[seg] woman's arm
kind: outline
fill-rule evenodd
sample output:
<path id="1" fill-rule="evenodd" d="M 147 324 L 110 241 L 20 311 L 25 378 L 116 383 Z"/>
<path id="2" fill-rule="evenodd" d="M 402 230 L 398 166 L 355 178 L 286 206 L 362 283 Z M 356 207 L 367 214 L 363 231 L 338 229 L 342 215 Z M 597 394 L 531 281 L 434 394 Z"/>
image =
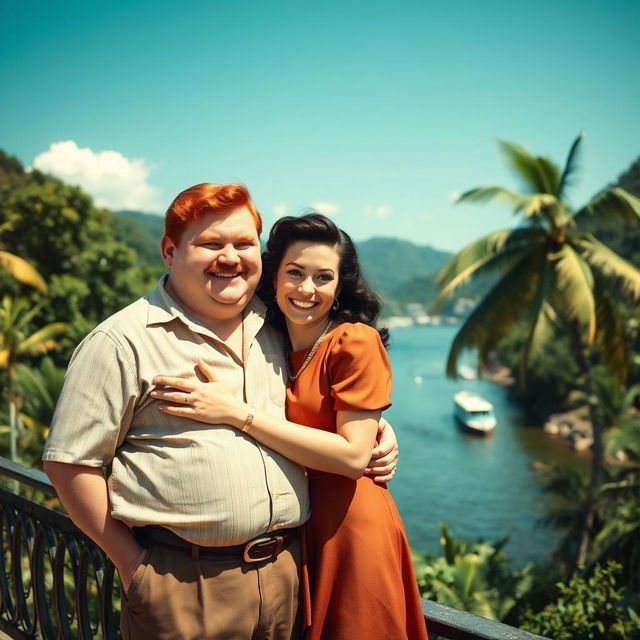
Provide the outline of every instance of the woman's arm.
<path id="1" fill-rule="evenodd" d="M 303 466 L 356 479 L 361 477 L 370 459 L 377 432 L 381 411 L 338 411 L 336 421 L 337 433 L 330 432 L 297 424 L 273 416 L 266 411 L 256 410 L 248 432 L 251 437 Z M 224 423 L 241 430 L 245 427 L 251 406 L 235 398 L 223 383 L 215 381 L 213 372 L 200 362 L 199 367 L 210 382 L 206 383 L 178 378 L 159 376 L 154 379 L 154 384 L 171 388 L 171 390 L 154 390 L 151 394 L 155 399 L 171 401 L 175 405 L 160 405 L 159 409 L 170 415 L 189 418 L 215 424 Z"/>

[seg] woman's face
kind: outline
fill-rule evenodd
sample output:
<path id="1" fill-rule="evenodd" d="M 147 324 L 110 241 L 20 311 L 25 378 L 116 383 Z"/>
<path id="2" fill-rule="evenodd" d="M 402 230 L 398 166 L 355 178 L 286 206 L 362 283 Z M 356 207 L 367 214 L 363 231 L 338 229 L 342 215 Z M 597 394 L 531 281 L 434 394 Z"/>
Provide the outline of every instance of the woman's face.
<path id="1" fill-rule="evenodd" d="M 304 241 L 298 241 L 288 247 L 278 268 L 275 279 L 276 301 L 287 320 L 287 324 L 290 329 L 296 326 L 310 328 L 316 325 L 324 326 L 338 291 L 340 258 L 336 247 L 328 244 Z"/>

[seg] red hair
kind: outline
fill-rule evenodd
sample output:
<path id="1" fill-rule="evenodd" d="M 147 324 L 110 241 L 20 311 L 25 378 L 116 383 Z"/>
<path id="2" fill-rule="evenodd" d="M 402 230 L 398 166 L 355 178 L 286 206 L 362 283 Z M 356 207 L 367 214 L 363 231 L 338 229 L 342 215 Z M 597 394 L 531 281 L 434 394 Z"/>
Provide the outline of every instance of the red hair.
<path id="1" fill-rule="evenodd" d="M 193 186 L 181 192 L 173 201 L 167 210 L 165 216 L 165 233 L 177 246 L 185 229 L 189 224 L 198 220 L 204 215 L 211 213 L 224 214 L 238 208 L 246 207 L 254 219 L 258 235 L 262 232 L 262 219 L 251 199 L 248 189 L 243 184 L 229 184 L 223 185 L 211 183 L 202 183 Z"/>

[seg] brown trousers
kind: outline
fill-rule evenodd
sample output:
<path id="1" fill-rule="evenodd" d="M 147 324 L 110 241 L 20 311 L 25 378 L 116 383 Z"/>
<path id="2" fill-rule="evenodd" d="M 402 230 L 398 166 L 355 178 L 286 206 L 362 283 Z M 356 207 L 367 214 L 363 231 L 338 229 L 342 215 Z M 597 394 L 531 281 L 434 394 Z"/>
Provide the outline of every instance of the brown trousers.
<path id="1" fill-rule="evenodd" d="M 202 556 L 194 561 L 188 552 L 153 544 L 135 574 L 127 594 L 121 593 L 121 630 L 123 640 L 297 640 L 301 637 L 298 595 L 300 556 L 299 540 L 295 540 L 274 559 L 256 563 Z"/>

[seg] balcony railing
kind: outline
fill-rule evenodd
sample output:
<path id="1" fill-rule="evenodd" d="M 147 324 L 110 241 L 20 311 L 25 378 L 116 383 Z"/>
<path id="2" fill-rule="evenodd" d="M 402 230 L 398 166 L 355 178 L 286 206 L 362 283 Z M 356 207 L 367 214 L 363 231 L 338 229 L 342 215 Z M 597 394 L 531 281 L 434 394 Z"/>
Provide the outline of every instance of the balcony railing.
<path id="1" fill-rule="evenodd" d="M 0 457 L 0 474 L 5 488 L 0 487 L 0 534 L 2 545 L 0 560 L 0 630 L 15 639 L 88 640 L 94 639 L 115 640 L 118 636 L 119 597 L 114 582 L 114 567 L 99 548 L 75 527 L 68 516 L 48 507 L 46 503 L 57 495 L 45 474 Z M 540 636 L 426 600 L 423 609 L 429 632 L 449 640 L 546 640 Z"/>

